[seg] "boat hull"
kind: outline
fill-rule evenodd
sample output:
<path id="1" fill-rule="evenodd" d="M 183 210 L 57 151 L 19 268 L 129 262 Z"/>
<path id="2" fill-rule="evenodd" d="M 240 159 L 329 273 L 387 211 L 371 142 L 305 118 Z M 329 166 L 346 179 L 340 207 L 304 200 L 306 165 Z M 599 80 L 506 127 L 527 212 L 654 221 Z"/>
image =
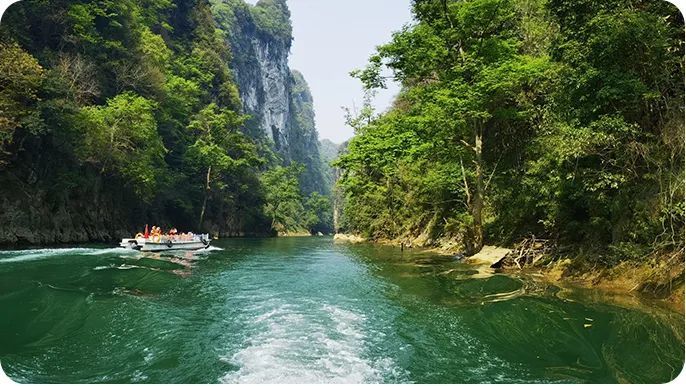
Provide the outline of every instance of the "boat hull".
<path id="1" fill-rule="evenodd" d="M 157 252 L 179 250 L 197 250 L 204 249 L 209 247 L 209 241 L 206 245 L 201 242 L 197 241 L 191 242 L 173 242 L 169 244 L 163 242 L 159 243 L 147 242 L 140 248 L 141 251 L 146 252 Z"/>
<path id="2" fill-rule="evenodd" d="M 123 239 L 120 244 L 122 248 L 138 250 L 144 252 L 159 252 L 181 250 L 190 251 L 204 249 L 208 248 L 210 246 L 210 242 L 209 238 L 200 240 L 184 241 L 174 240 L 163 240 L 158 242 L 154 242 L 138 238 L 140 239 Z"/>

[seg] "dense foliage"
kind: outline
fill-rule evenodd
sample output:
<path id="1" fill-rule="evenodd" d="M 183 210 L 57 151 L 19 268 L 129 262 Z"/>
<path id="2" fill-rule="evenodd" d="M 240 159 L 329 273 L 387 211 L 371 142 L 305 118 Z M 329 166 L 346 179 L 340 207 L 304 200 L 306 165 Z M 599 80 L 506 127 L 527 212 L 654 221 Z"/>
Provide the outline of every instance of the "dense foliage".
<path id="1" fill-rule="evenodd" d="M 292 34 L 292 28 L 290 20 L 290 11 L 285 0 L 258 0 L 253 7 L 242 0 L 209 0 L 212 6 L 215 15 L 221 24 L 231 28 L 248 26 L 257 30 L 258 33 L 267 37 L 271 40 L 278 42 L 288 48 L 291 46 Z"/>
<path id="2" fill-rule="evenodd" d="M 0 177 L 6 209 L 27 198 L 16 192 L 26 192 L 31 206 L 88 210 L 106 202 L 122 214 L 119 222 L 130 229 L 148 222 L 229 234 L 271 232 L 270 191 L 286 182 L 259 176 L 282 163 L 264 140 L 245 132 L 241 98 L 230 65 L 232 55 L 226 26 L 218 25 L 208 0 L 114 0 L 92 1 L 70 0 L 25 0 L 11 6 L 4 14 L 0 31 Z M 265 1 L 250 9 L 266 33 L 291 34 L 285 1 Z M 302 207 L 310 201 L 296 183 L 293 199 Z M 21 226 L 32 227 L 31 219 L 19 219 Z M 249 7 L 243 3 L 232 1 L 227 6 Z M 69 191 L 82 189 L 84 193 L 70 196 Z M 107 187 L 88 190 L 90 186 Z"/>
<path id="3" fill-rule="evenodd" d="M 390 112 L 378 115 L 368 108 L 348 119 L 357 132 L 344 155 L 336 162 L 343 172 L 339 183 L 345 197 L 343 228 L 375 238 L 397 238 L 428 242 L 444 237 L 459 240 L 468 254 L 478 251 L 485 242 L 509 244 L 532 234 L 556 240 L 559 246 L 594 247 L 606 260 L 640 257 L 655 249 L 684 247 L 684 23 L 678 9 L 667 2 L 644 0 L 417 0 L 412 3 L 415 22 L 394 34 L 391 42 L 380 47 L 365 69 L 354 72 L 370 92 L 386 84 L 381 70 L 387 65 L 403 88 Z"/>
<path id="4" fill-rule="evenodd" d="M 330 232 L 332 221 L 332 210 L 329 198 L 313 191 L 303 203 L 302 193 L 299 187 L 299 178 L 303 172 L 303 166 L 295 163 L 287 167 L 278 167 L 268 171 L 262 175 L 262 180 L 266 189 L 266 195 L 267 203 L 265 211 L 272 221 L 272 228 L 281 234 L 296 233 L 305 233 Z"/>

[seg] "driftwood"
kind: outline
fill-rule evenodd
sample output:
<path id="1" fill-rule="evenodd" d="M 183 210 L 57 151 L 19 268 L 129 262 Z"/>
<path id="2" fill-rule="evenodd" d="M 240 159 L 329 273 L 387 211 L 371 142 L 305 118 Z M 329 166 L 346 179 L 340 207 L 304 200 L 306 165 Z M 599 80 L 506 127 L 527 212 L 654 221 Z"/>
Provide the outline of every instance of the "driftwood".
<path id="1" fill-rule="evenodd" d="M 522 268 L 527 265 L 534 265 L 540 261 L 543 257 L 548 256 L 554 251 L 554 244 L 551 240 L 545 239 L 539 239 L 533 235 L 524 239 L 519 243 L 516 246 L 512 252 L 503 259 L 501 266 Z"/>

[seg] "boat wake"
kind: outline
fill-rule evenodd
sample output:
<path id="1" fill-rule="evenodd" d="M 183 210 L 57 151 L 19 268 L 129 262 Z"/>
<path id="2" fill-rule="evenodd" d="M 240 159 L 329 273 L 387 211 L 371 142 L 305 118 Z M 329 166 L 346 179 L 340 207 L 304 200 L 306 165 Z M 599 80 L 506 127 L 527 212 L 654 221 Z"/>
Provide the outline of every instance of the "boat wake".
<path id="1" fill-rule="evenodd" d="M 312 305 L 295 306 L 287 304 L 269 308 L 261 307 L 264 311 L 245 323 L 249 326 L 248 336 L 243 340 L 247 345 L 238 349 L 234 354 L 219 358 L 238 369 L 223 376 L 219 381 L 227 383 L 384 383 L 385 375 L 396 367 L 390 357 L 377 360 L 367 357 L 366 338 L 364 326 L 365 316 L 330 304 L 319 307 Z"/>
<path id="2" fill-rule="evenodd" d="M 205 249 L 201 249 L 193 252 L 196 254 L 202 254 L 215 251 L 223 251 L 224 249 L 219 247 L 211 246 L 209 246 L 209 247 Z"/>
<path id="3" fill-rule="evenodd" d="M 4 250 L 0 251 L 0 263 L 10 263 L 30 261 L 35 260 L 39 260 L 64 256 L 92 256 L 109 254 L 136 253 L 138 251 L 128 250 L 129 251 L 119 248 L 46 248 L 44 249 L 8 250 Z"/>
<path id="4" fill-rule="evenodd" d="M 6 250 L 0 250 L 0 263 L 12 263 L 29 261 L 60 257 L 65 256 L 96 256 L 112 254 L 123 255 L 135 255 L 141 253 L 135 250 L 123 248 L 42 248 L 40 249 Z M 212 246 L 191 253 L 200 255 L 216 251 L 223 251 L 224 249 L 219 247 Z"/>

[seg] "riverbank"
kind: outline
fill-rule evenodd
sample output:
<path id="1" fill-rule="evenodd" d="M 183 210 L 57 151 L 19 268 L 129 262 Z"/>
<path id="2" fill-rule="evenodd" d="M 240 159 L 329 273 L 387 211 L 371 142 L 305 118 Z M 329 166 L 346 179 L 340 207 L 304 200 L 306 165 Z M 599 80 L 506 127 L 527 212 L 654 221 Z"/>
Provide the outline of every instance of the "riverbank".
<path id="1" fill-rule="evenodd" d="M 542 273 L 544 280 L 569 286 L 588 288 L 616 295 L 638 295 L 661 301 L 674 310 L 683 313 L 684 309 L 684 249 L 671 253 L 655 253 L 652 258 L 641 261 L 625 261 L 611 267 L 599 267 L 586 260 L 577 262 L 568 258 L 554 261 L 545 265 L 535 266 L 527 268 Z M 507 268 L 512 271 L 517 268 Z"/>
<path id="2" fill-rule="evenodd" d="M 684 249 L 670 253 L 656 252 L 640 261 L 624 261 L 612 266 L 600 265 L 596 263 L 588 256 L 569 257 L 552 253 L 542 254 L 531 263 L 519 265 L 514 263 L 516 250 L 512 249 L 492 246 L 485 246 L 481 252 L 468 258 L 461 256 L 459 245 L 451 240 L 439 240 L 431 246 L 413 244 L 403 240 L 369 240 L 357 235 L 337 234 L 334 238 L 335 242 L 361 243 L 368 242 L 410 249 L 414 248 L 421 249 L 434 253 L 464 258 L 465 262 L 483 267 L 496 266 L 498 270 L 511 274 L 525 274 L 537 280 L 560 286 L 598 290 L 612 296 L 645 297 L 662 302 L 671 309 L 683 313 L 685 301 L 684 286 Z"/>

